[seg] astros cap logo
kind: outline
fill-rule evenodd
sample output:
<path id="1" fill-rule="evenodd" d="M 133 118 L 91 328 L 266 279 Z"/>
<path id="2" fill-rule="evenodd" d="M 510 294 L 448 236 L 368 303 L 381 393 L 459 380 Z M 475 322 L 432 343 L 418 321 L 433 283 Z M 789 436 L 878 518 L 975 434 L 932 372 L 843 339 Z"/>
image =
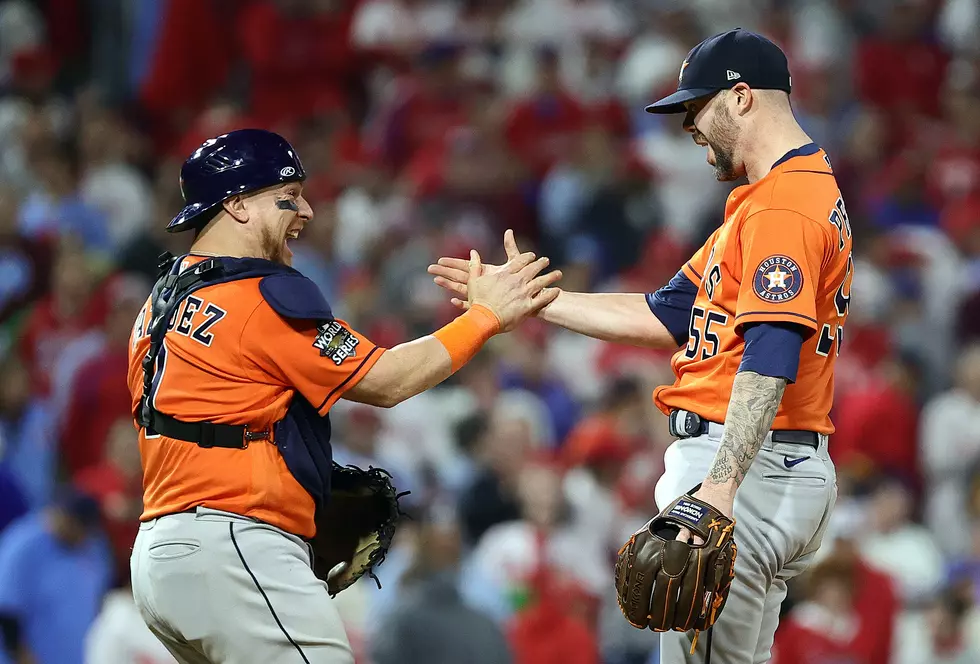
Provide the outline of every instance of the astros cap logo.
<path id="1" fill-rule="evenodd" d="M 681 66 L 678 77 L 678 82 L 681 83 L 683 79 L 684 70 L 685 70 L 689 63 L 688 60 L 684 60 Z"/>

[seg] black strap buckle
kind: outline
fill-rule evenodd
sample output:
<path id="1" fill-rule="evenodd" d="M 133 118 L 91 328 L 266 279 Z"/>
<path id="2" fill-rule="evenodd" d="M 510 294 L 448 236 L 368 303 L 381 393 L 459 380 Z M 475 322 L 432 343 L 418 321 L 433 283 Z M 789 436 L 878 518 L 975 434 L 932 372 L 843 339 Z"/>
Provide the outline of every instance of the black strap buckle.
<path id="1" fill-rule="evenodd" d="M 268 440 L 270 436 L 270 430 L 266 429 L 261 431 L 251 431 L 246 424 L 244 435 L 244 448 L 248 447 L 249 442 L 257 440 Z"/>
<path id="2" fill-rule="evenodd" d="M 167 250 L 158 257 L 158 271 L 161 276 L 170 271 L 176 259 L 174 255 Z"/>
<path id="3" fill-rule="evenodd" d="M 249 426 L 225 425 L 208 422 L 202 422 L 199 426 L 199 436 L 196 443 L 203 448 L 221 447 L 235 449 L 247 449 L 252 441 L 269 439 L 271 430 L 251 431 Z M 241 430 L 241 441 L 239 445 L 235 445 L 230 438 L 229 434 L 233 434 L 237 428 Z M 220 430 L 222 439 L 217 441 L 217 435 Z"/>
<path id="4" fill-rule="evenodd" d="M 698 436 L 706 433 L 707 426 L 708 422 L 695 413 L 689 411 L 679 410 L 673 410 L 669 417 L 669 432 L 671 436 L 678 438 L 688 438 Z"/>

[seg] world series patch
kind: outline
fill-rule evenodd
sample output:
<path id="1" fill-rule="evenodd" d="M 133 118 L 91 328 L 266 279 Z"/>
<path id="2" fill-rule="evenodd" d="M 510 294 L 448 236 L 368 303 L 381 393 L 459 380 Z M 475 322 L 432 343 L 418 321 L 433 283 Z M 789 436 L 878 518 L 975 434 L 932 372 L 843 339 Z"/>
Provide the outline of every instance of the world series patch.
<path id="1" fill-rule="evenodd" d="M 339 366 L 344 360 L 356 356 L 356 348 L 360 340 L 350 331 L 335 321 L 319 325 L 317 329 L 319 333 L 312 345 L 320 351 L 321 357 L 327 357 Z"/>
<path id="2" fill-rule="evenodd" d="M 772 303 L 780 303 L 789 301 L 796 297 L 801 292 L 803 284 L 803 276 L 799 266 L 795 261 L 785 255 L 774 255 L 763 260 L 755 272 L 753 283 L 753 289 L 756 295 L 764 301 Z"/>

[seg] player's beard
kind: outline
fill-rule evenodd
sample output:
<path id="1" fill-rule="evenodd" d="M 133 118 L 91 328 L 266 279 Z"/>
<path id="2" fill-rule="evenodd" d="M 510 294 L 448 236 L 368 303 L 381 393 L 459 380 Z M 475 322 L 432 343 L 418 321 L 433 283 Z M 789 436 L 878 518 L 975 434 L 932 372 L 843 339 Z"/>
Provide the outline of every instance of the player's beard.
<path id="1" fill-rule="evenodd" d="M 722 105 L 713 124 L 712 131 L 712 139 L 705 138 L 713 150 L 715 158 L 714 167 L 717 181 L 734 181 L 740 177 L 735 162 L 735 149 L 739 135 L 739 130 L 726 106 Z"/>
<path id="2" fill-rule="evenodd" d="M 263 252 L 268 260 L 285 265 L 291 266 L 291 255 L 286 249 L 286 235 L 288 228 L 288 224 L 284 230 L 266 226 L 262 231 L 262 244 Z"/>

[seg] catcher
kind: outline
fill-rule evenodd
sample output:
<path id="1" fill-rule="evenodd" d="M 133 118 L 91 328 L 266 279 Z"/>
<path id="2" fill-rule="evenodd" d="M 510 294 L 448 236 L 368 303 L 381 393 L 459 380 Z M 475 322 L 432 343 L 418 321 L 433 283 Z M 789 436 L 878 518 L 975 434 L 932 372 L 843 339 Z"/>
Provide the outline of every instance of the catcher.
<path id="1" fill-rule="evenodd" d="M 544 289 L 561 277 L 557 271 L 541 275 L 548 262 L 525 253 L 492 275 L 480 276 L 480 255 L 471 253 L 470 310 L 431 335 L 389 349 L 379 348 L 335 316 L 315 285 L 290 266 L 290 246 L 314 215 L 303 195 L 304 169 L 295 151 L 281 136 L 250 128 L 207 140 L 181 167 L 181 185 L 186 207 L 169 223 L 168 232 L 195 231 L 189 254 L 163 259 L 159 278 L 133 326 L 128 377 L 144 471 L 144 509 L 131 560 L 133 596 L 147 625 L 181 664 L 302 661 L 308 664 L 352 664 L 353 654 L 337 611 L 330 599 L 383 561 L 399 518 L 398 496 L 384 469 L 340 467 L 331 459 L 329 410 L 340 397 L 387 408 L 440 383 L 471 359 L 491 336 L 509 330 L 555 297 Z"/>

